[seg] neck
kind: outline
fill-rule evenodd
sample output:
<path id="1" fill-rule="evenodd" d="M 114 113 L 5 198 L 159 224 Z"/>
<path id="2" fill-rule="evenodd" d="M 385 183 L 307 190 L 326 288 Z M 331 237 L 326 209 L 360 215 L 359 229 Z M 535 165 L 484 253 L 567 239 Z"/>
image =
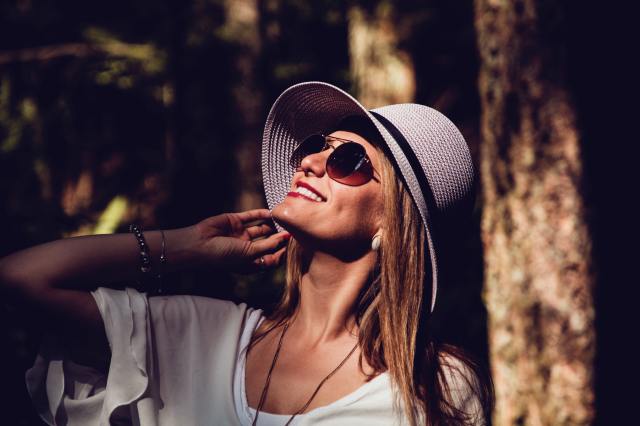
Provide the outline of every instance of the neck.
<path id="1" fill-rule="evenodd" d="M 290 332 L 296 335 L 297 339 L 310 348 L 320 345 L 346 339 L 352 340 L 357 334 L 357 327 L 355 321 L 355 311 L 357 298 L 362 288 L 370 283 L 370 272 L 374 266 L 377 256 L 376 252 L 370 251 L 361 258 L 348 262 L 326 253 L 315 252 L 312 256 L 308 269 L 302 276 L 300 286 L 300 303 L 291 323 Z"/>

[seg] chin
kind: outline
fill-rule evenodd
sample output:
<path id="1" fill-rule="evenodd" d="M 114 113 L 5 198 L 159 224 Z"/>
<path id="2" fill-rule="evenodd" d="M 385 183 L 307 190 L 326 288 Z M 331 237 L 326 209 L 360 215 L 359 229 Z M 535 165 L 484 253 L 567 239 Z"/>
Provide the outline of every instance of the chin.
<path id="1" fill-rule="evenodd" d="M 296 234 L 305 233 L 308 223 L 309 218 L 304 216 L 298 209 L 288 206 L 286 200 L 272 208 L 272 219 L 279 225 L 295 237 Z"/>
<path id="2" fill-rule="evenodd" d="M 279 225 L 289 232 L 290 232 L 290 228 L 294 226 L 295 221 L 290 207 L 282 204 L 286 204 L 286 201 L 277 205 L 272 209 L 271 216 L 274 221 Z"/>

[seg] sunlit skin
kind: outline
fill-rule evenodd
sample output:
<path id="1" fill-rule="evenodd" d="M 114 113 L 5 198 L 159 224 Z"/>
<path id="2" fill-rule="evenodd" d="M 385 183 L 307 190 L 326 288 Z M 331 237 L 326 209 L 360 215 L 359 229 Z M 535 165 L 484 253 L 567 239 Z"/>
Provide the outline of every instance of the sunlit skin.
<path id="1" fill-rule="evenodd" d="M 364 147 L 373 165 L 375 178 L 360 186 L 350 186 L 335 181 L 328 176 L 325 169 L 327 159 L 333 151 L 332 147 L 302 159 L 300 170 L 294 174 L 289 191 L 295 191 L 299 180 L 308 183 L 326 198 L 325 202 L 317 203 L 301 198 L 288 196 L 272 210 L 272 217 L 292 234 L 304 246 L 313 250 L 328 252 L 347 262 L 359 257 L 370 248 L 370 239 L 379 229 L 380 214 L 382 205 L 378 154 L 371 144 L 357 134 L 338 130 L 330 135 L 360 143 Z M 329 144 L 335 149 L 344 142 L 330 139 Z"/>
<path id="2" fill-rule="evenodd" d="M 355 302 L 361 288 L 368 283 L 378 254 L 370 248 L 373 235 L 381 234 L 382 200 L 378 153 L 369 142 L 357 134 L 345 131 L 336 131 L 330 135 L 360 143 L 364 146 L 374 169 L 374 179 L 360 186 L 349 186 L 335 181 L 328 176 L 325 169 L 326 162 L 333 148 L 307 156 L 302 161 L 300 170 L 295 173 L 289 191 L 295 191 L 297 182 L 301 180 L 309 184 L 326 198 L 326 202 L 316 202 L 301 198 L 288 196 L 272 210 L 272 217 L 296 239 L 310 256 L 308 271 L 302 275 L 300 304 L 283 341 L 282 348 L 272 376 L 268 397 L 262 410 L 274 413 L 292 413 L 310 397 L 318 383 L 341 362 L 357 342 L 354 315 Z M 246 380 L 249 405 L 256 408 L 281 330 L 271 333 L 248 354 Z M 305 412 L 319 406 L 326 405 L 355 390 L 366 381 L 357 364 L 360 347 L 321 389 Z M 364 359 L 363 366 L 366 374 L 373 371 Z M 336 147 L 345 142 L 331 140 L 329 144 Z"/>

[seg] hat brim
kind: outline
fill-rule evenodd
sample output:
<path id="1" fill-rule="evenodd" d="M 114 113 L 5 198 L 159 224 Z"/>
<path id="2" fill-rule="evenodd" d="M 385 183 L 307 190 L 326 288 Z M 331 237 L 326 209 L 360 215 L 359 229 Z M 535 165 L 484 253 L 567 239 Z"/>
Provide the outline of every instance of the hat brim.
<path id="1" fill-rule="evenodd" d="M 297 84 L 285 90 L 275 101 L 269 112 L 264 129 L 262 148 L 262 172 L 265 194 L 269 211 L 282 202 L 288 193 L 295 171 L 289 164 L 289 159 L 298 144 L 311 134 L 323 132 L 333 128 L 345 117 L 354 115 L 368 118 L 374 125 L 387 145 L 392 156 L 392 160 L 408 189 L 421 215 L 426 232 L 432 275 L 432 297 L 430 311 L 434 309 L 437 290 L 437 257 L 431 230 L 431 220 L 426 202 L 415 173 L 398 142 L 378 119 L 352 96 L 339 88 L 328 83 L 311 81 Z M 282 226 L 275 222 L 278 231 L 283 231 Z"/>

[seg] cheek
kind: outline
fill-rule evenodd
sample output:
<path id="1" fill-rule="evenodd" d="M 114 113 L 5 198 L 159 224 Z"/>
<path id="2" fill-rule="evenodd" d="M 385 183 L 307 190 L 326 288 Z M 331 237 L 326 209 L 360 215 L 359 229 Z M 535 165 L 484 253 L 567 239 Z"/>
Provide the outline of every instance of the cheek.
<path id="1" fill-rule="evenodd" d="M 375 225 L 382 212 L 382 196 L 372 191 L 355 195 L 339 197 L 340 202 L 336 202 L 334 211 L 337 218 L 343 218 L 368 227 L 371 225 Z"/>

